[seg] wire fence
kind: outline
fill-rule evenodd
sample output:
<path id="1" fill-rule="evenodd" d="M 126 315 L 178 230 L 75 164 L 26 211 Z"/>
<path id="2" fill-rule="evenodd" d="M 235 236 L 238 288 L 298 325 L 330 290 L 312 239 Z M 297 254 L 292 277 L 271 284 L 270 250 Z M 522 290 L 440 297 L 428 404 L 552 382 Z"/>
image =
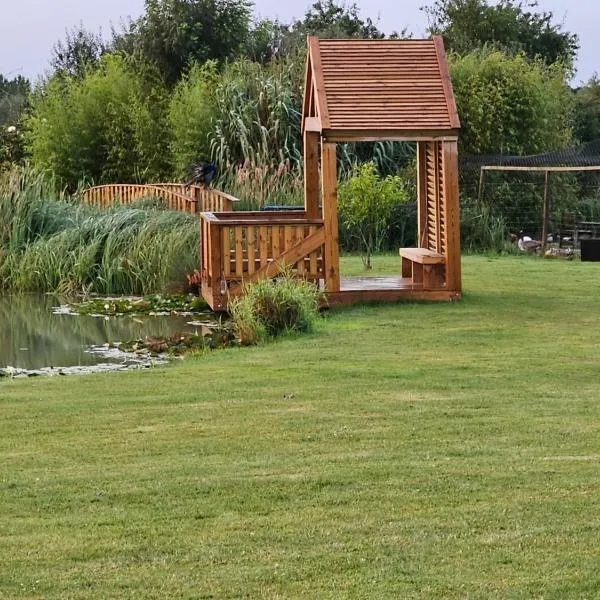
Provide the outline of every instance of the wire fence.
<path id="1" fill-rule="evenodd" d="M 522 157 L 498 156 L 463 157 L 460 168 L 460 179 L 463 245 L 468 248 L 486 247 L 493 237 L 495 248 L 511 234 L 518 235 L 522 233 L 543 241 L 559 241 L 564 232 L 580 229 L 587 233 L 595 231 L 593 224 L 600 222 L 600 139 L 583 146 L 558 152 Z"/>

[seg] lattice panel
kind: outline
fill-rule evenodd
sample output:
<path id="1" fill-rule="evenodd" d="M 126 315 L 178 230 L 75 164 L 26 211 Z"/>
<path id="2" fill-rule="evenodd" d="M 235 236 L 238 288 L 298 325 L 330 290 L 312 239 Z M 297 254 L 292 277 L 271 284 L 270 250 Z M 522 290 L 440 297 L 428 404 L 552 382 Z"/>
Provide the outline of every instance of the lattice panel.
<path id="1" fill-rule="evenodd" d="M 425 203 L 425 211 L 426 215 L 422 237 L 422 242 L 426 248 L 435 252 L 445 254 L 447 237 L 445 179 L 443 164 L 443 151 L 441 142 L 426 142 L 425 147 L 425 166 L 426 170 Z"/>
<path id="2" fill-rule="evenodd" d="M 436 144 L 437 161 L 438 183 L 438 234 L 437 239 L 438 243 L 437 252 L 442 254 L 446 254 L 447 229 L 446 224 L 446 188 L 445 173 L 443 161 L 443 146 L 442 142 L 437 142 Z"/>

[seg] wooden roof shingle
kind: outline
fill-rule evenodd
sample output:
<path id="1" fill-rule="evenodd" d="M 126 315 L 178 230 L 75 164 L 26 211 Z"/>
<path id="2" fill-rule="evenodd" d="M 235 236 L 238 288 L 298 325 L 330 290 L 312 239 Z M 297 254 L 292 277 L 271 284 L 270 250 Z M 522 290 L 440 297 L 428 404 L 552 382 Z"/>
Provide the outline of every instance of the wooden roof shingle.
<path id="1" fill-rule="evenodd" d="M 441 37 L 425 40 L 324 40 L 309 36 L 303 120 L 303 127 L 320 132 L 330 141 L 401 139 L 417 139 L 445 136 L 456 136 L 460 126 Z"/>

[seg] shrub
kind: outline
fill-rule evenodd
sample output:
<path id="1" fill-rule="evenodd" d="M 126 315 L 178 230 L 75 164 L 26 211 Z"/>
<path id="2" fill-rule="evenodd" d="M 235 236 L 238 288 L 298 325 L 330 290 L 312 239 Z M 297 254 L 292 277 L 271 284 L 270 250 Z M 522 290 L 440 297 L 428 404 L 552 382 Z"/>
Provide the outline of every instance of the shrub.
<path id="1" fill-rule="evenodd" d="M 351 176 L 339 186 L 339 212 L 345 226 L 353 237 L 358 240 L 365 268 L 371 269 L 371 254 L 381 250 L 392 223 L 395 206 L 408 202 L 409 196 L 402 177 L 396 176 L 379 177 L 374 162 L 369 162 L 354 168 Z"/>
<path id="2" fill-rule="evenodd" d="M 152 88 L 121 56 L 107 55 L 101 59 L 98 69 L 89 72 L 82 80 L 55 76 L 34 92 L 31 98 L 31 109 L 25 121 L 26 145 L 34 165 L 54 173 L 60 182 L 75 190 L 82 179 L 98 183 L 151 181 L 161 179 L 169 169 L 168 134 L 166 120 L 166 92 L 157 84 Z"/>
<path id="3" fill-rule="evenodd" d="M 209 62 L 204 65 L 194 65 L 187 76 L 182 79 L 176 86 L 171 99 L 168 112 L 169 127 L 171 132 L 171 154 L 177 177 L 184 178 L 189 178 L 189 170 L 192 164 L 203 160 L 207 160 L 210 156 L 210 142 L 209 137 L 215 115 L 216 105 L 214 89 L 218 80 L 215 62 Z"/>
<path id="4" fill-rule="evenodd" d="M 269 337 L 275 337 L 292 331 L 303 332 L 311 331 L 318 314 L 319 290 L 313 283 L 294 277 L 291 268 L 285 268 L 281 276 L 274 279 L 267 279 L 246 285 L 242 296 L 234 299 L 230 302 L 230 311 L 235 328 L 242 344 L 255 344 Z"/>

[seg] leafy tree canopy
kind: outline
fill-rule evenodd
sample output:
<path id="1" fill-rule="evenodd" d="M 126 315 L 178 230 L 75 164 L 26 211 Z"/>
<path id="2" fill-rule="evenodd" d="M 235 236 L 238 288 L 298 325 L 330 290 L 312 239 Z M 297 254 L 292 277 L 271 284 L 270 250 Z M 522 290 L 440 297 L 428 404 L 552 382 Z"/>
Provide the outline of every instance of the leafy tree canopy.
<path id="1" fill-rule="evenodd" d="M 386 37 L 371 18 L 361 19 L 358 7 L 355 3 L 348 5 L 338 3 L 334 0 L 319 0 L 312 5 L 301 20 L 295 20 L 290 24 L 283 24 L 277 21 L 264 20 L 257 23 L 251 34 L 251 40 L 253 44 L 249 53 L 251 58 L 263 61 L 268 60 L 275 56 L 297 56 L 298 52 L 302 53 L 306 47 L 306 35 L 316 35 L 326 38 L 345 38 L 382 39 Z M 395 31 L 390 37 L 394 38 L 399 36 Z"/>
<path id="2" fill-rule="evenodd" d="M 576 101 L 575 116 L 575 134 L 580 141 L 585 142 L 600 138 L 600 80 L 596 74 L 590 81 L 584 86 L 575 91 L 575 97 Z"/>
<path id="3" fill-rule="evenodd" d="M 67 30 L 65 39 L 57 42 L 52 49 L 50 64 L 56 74 L 82 79 L 88 71 L 97 67 L 101 56 L 108 50 L 102 38 L 101 33 L 97 34 L 86 30 L 81 23 L 80 26 L 71 30 Z"/>
<path id="4" fill-rule="evenodd" d="M 137 20 L 130 23 L 127 31 L 115 35 L 114 48 L 129 54 L 139 54 L 158 67 L 166 84 L 170 87 L 174 86 L 192 63 L 202 64 L 211 59 L 219 61 L 239 55 L 245 49 L 249 32 L 252 4 L 251 0 L 145 0 L 145 14 Z"/>
<path id="5" fill-rule="evenodd" d="M 166 101 L 159 87 L 149 92 L 140 74 L 129 66 L 126 59 L 120 56 L 108 54 L 101 59 L 97 69 L 85 75 L 84 79 L 53 77 L 31 95 L 31 107 L 26 120 L 26 143 L 34 164 L 55 173 L 60 181 L 71 189 L 76 189 L 80 181 L 86 180 L 98 183 L 123 182 L 138 182 L 158 180 L 166 175 L 168 164 L 168 149 L 164 144 L 166 127 L 165 110 Z"/>
<path id="6" fill-rule="evenodd" d="M 9 80 L 0 73 L 0 127 L 4 125 L 16 125 L 25 106 L 30 89 L 30 82 L 21 76 Z"/>
<path id="7" fill-rule="evenodd" d="M 553 12 L 536 12 L 538 1 L 502 0 L 496 4 L 490 4 L 489 0 L 435 0 L 433 5 L 422 9 L 427 13 L 430 22 L 429 31 L 433 34 L 443 35 L 447 49 L 463 54 L 487 45 L 514 54 L 523 52 L 530 58 L 541 58 L 547 65 L 560 61 L 571 69 L 579 46 L 577 35 L 564 31 L 561 24 L 553 23 Z"/>
<path id="8" fill-rule="evenodd" d="M 512 57 L 499 52 L 482 49 L 461 57 L 455 54 L 450 56 L 450 72 L 462 127 L 459 142 L 463 151 L 469 154 L 513 154 L 518 155 L 533 154 L 553 149 L 563 148 L 571 141 L 572 93 L 565 82 L 564 68 L 558 63 L 548 66 L 540 61 L 530 61 L 522 54 Z"/>

